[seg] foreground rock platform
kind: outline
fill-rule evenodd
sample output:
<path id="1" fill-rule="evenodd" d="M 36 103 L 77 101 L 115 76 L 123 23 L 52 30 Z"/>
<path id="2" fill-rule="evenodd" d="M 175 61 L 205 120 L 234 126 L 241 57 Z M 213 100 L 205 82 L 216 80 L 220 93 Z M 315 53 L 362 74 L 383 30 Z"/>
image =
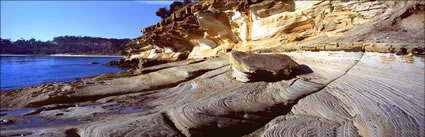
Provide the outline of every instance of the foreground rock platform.
<path id="1" fill-rule="evenodd" d="M 299 65 L 289 57 L 283 54 L 259 54 L 247 53 L 239 51 L 232 51 L 229 58 L 230 58 L 229 62 L 231 63 L 233 71 L 233 77 L 240 81 L 245 82 L 262 80 L 269 81 L 275 81 L 285 79 L 290 79 L 294 77 L 299 74 Z"/>
<path id="2" fill-rule="evenodd" d="M 93 80 L 85 79 L 80 82 L 68 83 L 53 83 L 55 87 L 68 87 L 73 91 L 69 98 L 70 102 L 64 103 L 69 105 L 49 105 L 49 107 L 40 107 L 50 104 L 57 104 L 53 93 L 58 96 L 62 92 L 69 92 L 60 88 L 46 91 L 50 86 L 43 85 L 2 92 L 1 96 L 3 109 L 25 107 L 35 100 L 46 104 L 33 103 L 35 110 L 25 114 L 7 114 L 1 118 L 16 121 L 12 125 L 2 125 L 0 135 L 5 136 L 17 135 L 40 136 L 67 136 L 71 135 L 88 136 L 235 136 L 338 136 L 419 136 L 423 134 L 424 96 L 424 57 L 400 56 L 393 54 L 353 52 L 292 52 L 284 54 L 305 67 L 300 69 L 306 72 L 291 79 L 272 82 L 261 81 L 245 83 L 233 79 L 232 72 L 228 55 L 224 56 L 176 62 L 146 68 L 137 73 L 138 75 L 101 80 Z M 32 122 L 24 122 L 31 118 L 56 124 L 25 126 Z M 34 96 L 34 91 L 43 91 L 51 97 L 40 100 L 43 93 Z M 99 97 L 94 100 L 84 100 L 89 97 Z M 26 98 L 26 100 L 15 100 L 18 98 Z"/>
<path id="3" fill-rule="evenodd" d="M 293 136 L 382 137 L 422 137 L 425 133 L 425 98 L 424 84 L 425 38 L 425 1 L 295 1 L 289 0 L 241 1 L 228 1 L 196 1 L 176 11 L 169 17 L 152 26 L 142 29 L 144 35 L 132 40 L 122 52 L 126 57 L 112 64 L 130 68 L 126 71 L 90 77 L 71 82 L 50 83 L 0 92 L 0 136 L 38 136 L 52 137 L 72 136 L 97 137 L 112 136 L 241 137 L 289 137 Z M 298 64 L 298 75 L 291 75 L 285 78 L 272 80 L 253 80 L 250 73 L 267 67 L 266 74 L 277 75 L 283 66 L 266 62 L 260 67 L 249 66 L 253 62 L 267 60 L 258 58 L 270 55 L 262 55 L 250 59 L 246 62 L 234 54 L 236 50 L 245 52 L 271 54 L 277 58 L 289 56 L 295 63 L 291 63 L 294 68 Z"/>

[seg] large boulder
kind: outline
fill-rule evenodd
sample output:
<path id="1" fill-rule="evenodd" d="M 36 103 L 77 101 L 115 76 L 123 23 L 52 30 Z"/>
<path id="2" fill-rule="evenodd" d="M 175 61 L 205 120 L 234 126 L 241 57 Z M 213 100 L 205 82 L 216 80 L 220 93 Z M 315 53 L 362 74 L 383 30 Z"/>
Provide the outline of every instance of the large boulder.
<path id="1" fill-rule="evenodd" d="M 238 51 L 232 51 L 230 55 L 230 59 L 229 60 L 232 66 L 233 72 L 233 77 L 240 81 L 244 82 L 255 81 L 273 81 L 285 79 L 290 79 L 296 76 L 299 72 L 299 64 L 292 60 L 289 56 L 282 54 L 259 54 L 249 53 Z"/>

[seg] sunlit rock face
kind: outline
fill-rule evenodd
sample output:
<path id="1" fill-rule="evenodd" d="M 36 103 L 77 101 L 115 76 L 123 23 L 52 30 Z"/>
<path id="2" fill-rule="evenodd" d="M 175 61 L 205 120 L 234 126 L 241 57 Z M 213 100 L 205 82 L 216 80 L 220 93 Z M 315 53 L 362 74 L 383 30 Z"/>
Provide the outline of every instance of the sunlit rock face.
<path id="1" fill-rule="evenodd" d="M 40 117 L 57 120 L 82 119 L 81 124 L 19 129 L 32 122 L 20 122 L 22 117 L 5 115 L 1 117 L 16 122 L 9 125 L 2 125 L 1 136 L 27 135 L 38 136 L 69 136 L 74 134 L 86 137 L 121 136 L 186 136 L 190 137 L 209 136 L 281 137 L 292 136 L 329 136 L 333 137 L 362 136 L 422 136 L 425 132 L 424 121 L 425 110 L 424 91 L 424 58 L 410 55 L 398 55 L 386 53 L 331 51 L 304 51 L 302 52 L 290 52 L 272 53 L 288 56 L 300 65 L 300 75 L 290 79 L 271 81 L 240 82 L 233 77 L 232 64 L 228 55 L 207 58 L 189 59 L 140 69 L 138 73 L 129 75 L 118 74 L 107 77 L 98 76 L 94 79 L 84 79 L 72 82 L 52 83 L 1 92 L 1 108 L 16 108 L 29 107 L 37 109 L 26 114 L 33 118 Z M 146 107 L 146 111 L 122 115 L 120 109 L 126 106 Z M 141 101 L 140 98 L 154 98 L 149 101 Z M 49 108 L 53 104 L 76 104 L 74 105 L 58 105 Z M 104 117 L 96 117 L 97 114 L 104 114 Z M 84 106 L 88 104 L 96 104 L 92 107 Z"/>
<path id="2" fill-rule="evenodd" d="M 281 100 L 284 106 L 290 104 L 287 99 L 296 100 L 301 96 L 307 96 L 294 105 L 288 115 L 277 117 L 273 114 L 265 119 L 275 118 L 258 130 L 246 136 L 417 136 L 423 133 L 423 117 L 424 113 L 423 84 L 423 66 L 409 64 L 410 68 L 397 69 L 404 64 L 395 58 L 395 66 L 374 60 L 375 56 L 386 57 L 393 54 L 373 55 L 368 52 L 395 53 L 399 55 L 424 55 L 425 46 L 424 42 L 425 2 L 421 1 L 293 1 L 289 0 L 263 1 L 197 1 L 181 9 L 168 18 L 154 25 L 142 30 L 144 35 L 132 41 L 125 51 L 127 59 L 140 58 L 174 60 L 222 55 L 233 50 L 267 53 L 272 52 L 286 52 L 300 64 L 304 62 L 313 69 L 310 74 L 297 77 L 295 83 L 288 83 L 288 92 L 293 93 L 290 87 L 297 87 L 300 81 L 313 82 L 298 86 L 300 93 Z M 178 107 L 166 113 L 169 118 L 184 135 L 191 136 L 226 135 L 224 131 L 232 135 L 242 135 L 261 126 L 252 123 L 251 113 L 265 112 L 259 108 L 271 108 L 263 106 L 244 108 L 225 101 L 229 100 L 236 101 L 234 97 L 244 93 L 239 92 L 235 95 L 222 96 Z M 255 94 L 270 93 L 263 96 L 258 95 L 257 105 L 264 104 L 275 87 L 270 83 L 264 88 L 262 84 L 251 87 L 245 88 L 239 87 L 234 89 L 238 91 L 251 92 L 250 88 L 254 88 Z M 249 76 L 234 68 L 231 75 L 240 81 L 249 81 Z M 340 53 L 333 55 L 331 51 L 354 51 L 362 54 Z M 309 53 L 305 51 L 328 51 L 331 53 Z M 246 104 L 250 98 L 241 99 L 239 104 Z M 192 88 L 206 89 L 191 84 Z M 304 87 L 316 87 L 308 90 Z M 315 63 L 321 64 L 317 69 Z M 285 108 L 280 111 L 290 111 Z M 227 81 L 220 78 L 220 82 Z M 239 126 L 233 127 L 232 123 Z"/>
<path id="3" fill-rule="evenodd" d="M 30 128 L 19 128 L 27 126 L 20 117 L 6 115 L 2 117 L 15 121 L 15 129 L 3 124 L 0 136 L 30 135 L 35 136 L 83 136 L 92 137 L 115 136 L 158 136 L 219 137 L 237 136 L 250 137 L 308 137 L 312 136 L 349 137 L 422 137 L 425 133 L 425 99 L 424 42 L 425 2 L 420 1 L 264 1 L 210 0 L 212 1 L 196 1 L 177 11 L 157 24 L 142 30 L 144 35 L 132 40 L 123 53 L 127 55 L 121 62 L 128 61 L 123 65 L 137 68 L 117 73 L 101 75 L 72 82 L 52 83 L 0 92 L 0 108 L 38 108 L 30 117 L 47 117 L 47 119 L 82 119 L 79 124 L 62 126 L 40 127 L 35 130 Z M 285 60 L 279 57 L 289 58 L 294 61 L 291 66 L 298 66 L 298 75 L 271 81 L 265 80 L 251 81 L 249 73 L 258 70 L 266 70 L 272 74 L 286 68 L 272 63 Z M 136 112 L 129 114 L 121 114 L 121 110 L 129 107 L 146 108 L 145 112 Z M 51 104 L 75 104 L 68 108 L 42 109 Z M 278 61 L 268 58 L 274 56 L 279 56 Z M 246 56 L 254 58 L 244 61 Z M 261 67 L 250 67 L 260 63 Z M 106 116 L 97 117 L 98 113 Z M 94 104 L 99 106 L 87 107 Z"/>
<path id="4" fill-rule="evenodd" d="M 231 1 L 196 1 L 175 12 L 169 17 L 162 20 L 157 24 L 146 28 L 142 30 L 144 35 L 133 40 L 123 53 L 127 54 L 126 59 L 141 58 L 151 59 L 172 60 L 210 56 L 221 55 L 233 49 L 244 51 L 261 50 L 283 51 L 304 50 L 354 50 L 396 53 L 404 49 L 408 53 L 423 54 L 424 30 L 424 5 L 424 1 L 302 1 L 281 0 L 274 1 Z M 404 38 L 409 35 L 409 39 Z"/>

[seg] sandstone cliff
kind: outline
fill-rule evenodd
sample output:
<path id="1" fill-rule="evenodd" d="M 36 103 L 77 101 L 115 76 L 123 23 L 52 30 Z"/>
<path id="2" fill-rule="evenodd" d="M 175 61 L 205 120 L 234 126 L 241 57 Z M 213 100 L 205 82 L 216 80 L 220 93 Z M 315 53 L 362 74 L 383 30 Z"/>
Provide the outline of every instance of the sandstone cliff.
<path id="1" fill-rule="evenodd" d="M 127 56 L 120 61 L 129 67 L 138 68 L 116 73 L 105 74 L 71 82 L 51 83 L 1 92 L 1 118 L 0 136 L 85 136 L 89 137 L 112 136 L 210 136 L 215 137 L 242 136 L 246 137 L 337 136 L 345 137 L 370 136 L 386 137 L 395 136 L 419 137 L 425 135 L 425 99 L 424 42 L 425 2 L 420 1 L 233 1 L 197 1 L 182 8 L 157 24 L 142 30 L 144 35 L 132 40 L 124 52 Z M 284 78 L 271 81 L 256 77 L 273 77 L 279 75 Z M 288 62 L 290 64 L 273 64 Z M 38 126 L 35 122 L 45 124 Z M 240 53 L 246 51 L 252 53 Z"/>
<path id="2" fill-rule="evenodd" d="M 131 41 L 127 48 L 123 53 L 127 55 L 126 60 L 138 59 L 173 60 L 221 55 L 233 50 L 266 52 L 271 51 L 318 50 L 338 50 L 384 52 L 395 53 L 399 52 L 404 54 L 408 53 L 423 54 L 424 48 L 424 2 L 418 1 L 318 1 L 296 1 L 288 0 L 266 1 L 212 1 L 195 2 L 177 11 L 157 24 L 146 28 L 142 30 L 144 35 Z"/>

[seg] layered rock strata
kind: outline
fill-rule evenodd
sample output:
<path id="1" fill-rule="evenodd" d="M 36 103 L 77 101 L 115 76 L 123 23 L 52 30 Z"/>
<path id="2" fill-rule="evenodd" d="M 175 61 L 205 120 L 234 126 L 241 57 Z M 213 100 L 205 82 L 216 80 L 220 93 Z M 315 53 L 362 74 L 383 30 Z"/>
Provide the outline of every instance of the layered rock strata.
<path id="1" fill-rule="evenodd" d="M 1 130 L 2 135 L 22 134 L 58 136 L 67 135 L 65 131 L 84 136 L 157 136 L 173 135 L 179 136 L 316 136 L 419 136 L 423 133 L 424 97 L 423 89 L 424 73 L 424 59 L 412 56 L 399 56 L 392 54 L 364 53 L 359 52 L 291 52 L 286 54 L 305 67 L 301 69 L 304 73 L 291 79 L 272 82 L 257 81 L 257 82 L 242 83 L 233 79 L 231 68 L 227 56 L 202 59 L 181 61 L 142 69 L 138 76 L 132 76 L 102 80 L 101 84 L 90 84 L 89 80 L 83 80 L 87 84 L 77 85 L 62 83 L 57 83 L 58 88 L 68 84 L 77 94 L 70 94 L 69 101 L 74 105 L 41 110 L 28 116 L 37 117 L 45 117 L 51 119 L 77 119 L 86 118 L 92 120 L 75 125 L 52 127 L 40 127 L 40 131 L 32 128 L 16 129 L 10 129 L 6 128 Z M 31 97 L 34 90 L 45 90 L 48 86 L 37 86 L 11 91 L 6 91 L 8 95 L 2 94 L 2 107 L 21 107 L 31 105 L 46 105 L 32 102 L 40 97 Z M 128 105 L 149 108 L 145 111 L 127 114 L 117 114 L 115 109 L 110 109 L 111 105 L 124 107 Z M 45 98 L 45 104 L 56 104 L 55 98 Z M 84 104 L 103 104 L 98 107 L 84 107 Z M 7 115 L 2 117 L 17 122 L 13 115 Z M 137 98 L 154 98 L 147 102 L 141 101 Z M 88 97 L 100 97 L 89 101 L 83 100 Z M 105 114 L 105 117 L 92 117 L 99 113 Z M 17 101 L 21 96 L 27 99 Z M 59 89 L 55 94 L 61 93 Z"/>
<path id="2" fill-rule="evenodd" d="M 394 55 L 371 53 L 365 53 L 358 63 L 354 66 L 344 75 L 330 83 L 323 89 L 312 95 L 306 97 L 298 102 L 291 111 L 291 115 L 287 115 L 281 123 L 277 124 L 270 124 L 269 128 L 264 132 L 263 136 L 272 136 L 277 133 L 286 134 L 295 134 L 299 131 L 282 128 L 273 128 L 273 126 L 289 126 L 287 125 L 303 127 L 299 129 L 320 128 L 324 127 L 315 125 L 322 122 L 329 123 L 333 123 L 342 126 L 332 131 L 329 135 L 349 136 L 420 136 L 424 131 L 424 124 L 418 121 L 424 121 L 424 88 L 423 84 L 424 76 L 412 76 L 423 74 L 423 64 L 410 64 L 411 59 L 400 57 Z M 311 116 L 319 118 L 311 121 L 311 125 L 305 126 L 302 122 L 294 125 L 293 121 L 299 117 L 305 117 L 305 115 Z M 411 108 L 407 106 L 415 106 L 415 110 Z M 275 118 L 277 120 L 283 118 Z"/>
<path id="3" fill-rule="evenodd" d="M 157 24 L 146 28 L 142 30 L 144 35 L 131 41 L 123 53 L 127 55 L 125 60 L 139 59 L 146 60 L 163 60 L 172 61 L 184 59 L 218 55 L 222 55 L 233 49 L 244 51 L 257 51 L 261 52 L 306 50 L 311 51 L 336 51 L 334 50 L 376 52 L 424 55 L 424 25 L 425 3 L 421 1 L 299 1 L 286 0 L 266 1 L 211 1 L 197 1 L 182 8 Z"/>
<path id="4" fill-rule="evenodd" d="M 0 136 L 123 136 L 243 136 L 247 137 L 260 136 L 268 137 L 283 136 L 400 136 L 417 137 L 425 135 L 425 105 L 424 37 L 424 1 L 252 1 L 196 1 L 173 13 L 171 17 L 143 30 L 144 35 L 132 41 L 124 52 L 127 56 L 120 62 L 133 68 L 122 72 L 91 77 L 71 82 L 51 83 L 0 92 L 1 106 Z M 241 82 L 234 79 L 232 66 L 235 53 L 227 53 L 234 50 L 261 53 L 283 54 L 275 56 L 288 56 L 298 64 L 299 75 L 280 80 Z M 272 68 L 280 65 L 263 62 Z"/>

